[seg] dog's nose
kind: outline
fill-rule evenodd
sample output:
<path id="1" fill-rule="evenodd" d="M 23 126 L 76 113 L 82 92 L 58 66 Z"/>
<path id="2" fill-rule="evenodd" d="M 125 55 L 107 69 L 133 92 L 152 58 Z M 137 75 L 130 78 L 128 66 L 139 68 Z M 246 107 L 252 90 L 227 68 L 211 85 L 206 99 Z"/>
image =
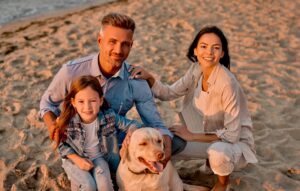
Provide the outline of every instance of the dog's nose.
<path id="1" fill-rule="evenodd" d="M 164 154 L 163 152 L 162 152 L 158 152 L 157 155 L 157 159 L 161 160 L 162 158 L 163 160 Z"/>

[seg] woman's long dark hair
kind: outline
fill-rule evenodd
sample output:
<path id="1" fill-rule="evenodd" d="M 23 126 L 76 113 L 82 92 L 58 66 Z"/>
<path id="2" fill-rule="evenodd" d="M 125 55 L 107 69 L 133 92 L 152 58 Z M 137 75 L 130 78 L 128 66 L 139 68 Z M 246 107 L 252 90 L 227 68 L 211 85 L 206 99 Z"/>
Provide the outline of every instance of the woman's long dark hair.
<path id="1" fill-rule="evenodd" d="M 56 149 L 59 144 L 59 143 L 65 139 L 66 139 L 65 133 L 68 127 L 70 120 L 75 116 L 76 112 L 76 111 L 71 102 L 72 98 L 74 99 L 76 94 L 80 91 L 88 87 L 90 87 L 97 92 L 98 92 L 100 98 L 104 97 L 103 96 L 103 92 L 100 84 L 97 78 L 89 75 L 85 75 L 87 76 L 82 76 L 74 80 L 71 85 L 69 93 L 65 97 L 63 102 L 63 106 L 61 114 L 57 123 L 57 127 L 59 130 L 59 140 L 55 147 Z M 100 110 L 105 110 L 109 108 L 109 105 L 107 101 L 103 98 L 103 103 L 101 107 L 100 106 Z"/>
<path id="2" fill-rule="evenodd" d="M 191 44 L 188 50 L 187 56 L 189 60 L 193 61 L 191 62 L 196 62 L 198 61 L 196 56 L 194 54 L 194 49 L 197 47 L 199 39 L 200 39 L 202 35 L 209 33 L 213 33 L 219 37 L 221 41 L 222 45 L 222 49 L 224 52 L 224 56 L 220 59 L 220 63 L 230 70 L 230 59 L 228 46 L 228 42 L 223 32 L 218 27 L 214 26 L 207 26 L 203 28 L 198 32 L 198 33 Z"/>

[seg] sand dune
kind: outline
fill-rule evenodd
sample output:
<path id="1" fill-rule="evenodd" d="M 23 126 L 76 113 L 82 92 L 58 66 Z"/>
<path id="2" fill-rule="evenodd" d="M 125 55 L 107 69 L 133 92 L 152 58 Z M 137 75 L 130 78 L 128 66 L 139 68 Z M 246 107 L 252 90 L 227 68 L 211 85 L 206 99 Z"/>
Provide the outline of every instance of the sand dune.
<path id="1" fill-rule="evenodd" d="M 258 164 L 248 166 L 244 171 L 235 173 L 231 176 L 232 190 L 255 191 L 261 190 L 276 191 L 300 191 L 300 88 L 299 82 L 300 78 L 300 25 L 299 2 L 290 0 L 282 1 L 249 1 L 241 0 L 237 1 L 179 0 L 130 0 L 93 7 L 89 9 L 63 14 L 55 17 L 40 19 L 1 28 L 0 35 L 0 112 L 0 190 L 70 190 L 70 185 L 63 171 L 58 154 L 52 151 L 46 128 L 38 118 L 39 102 L 42 94 L 61 65 L 71 59 L 97 52 L 96 36 L 101 18 L 107 13 L 112 11 L 126 13 L 135 19 L 137 26 L 134 45 L 129 59 L 131 63 L 139 64 L 153 71 L 162 81 L 171 83 L 184 74 L 190 64 L 185 56 L 188 47 L 196 32 L 203 26 L 209 24 L 217 25 L 222 28 L 228 37 L 232 62 L 232 70 L 239 80 L 246 93 L 255 128 L 254 134 L 257 147 Z M 198 159 L 188 161 L 177 161 L 176 165 L 183 180 L 188 183 L 212 187 L 215 177 L 201 174 L 197 168 L 204 162 Z M 156 102 L 167 126 L 180 121 L 175 113 L 180 108 L 180 99 L 172 102 Z M 131 118 L 138 115 L 134 112 L 130 112 Z"/>

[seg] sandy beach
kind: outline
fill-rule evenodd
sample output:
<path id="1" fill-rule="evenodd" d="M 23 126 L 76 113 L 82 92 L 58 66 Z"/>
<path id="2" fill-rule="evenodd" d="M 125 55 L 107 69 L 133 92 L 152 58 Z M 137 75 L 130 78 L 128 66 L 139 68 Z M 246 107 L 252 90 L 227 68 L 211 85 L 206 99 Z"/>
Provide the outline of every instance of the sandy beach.
<path id="1" fill-rule="evenodd" d="M 253 121 L 257 155 L 259 162 L 249 166 L 241 172 L 234 172 L 230 179 L 233 191 L 300 191 L 300 34 L 300 2 L 291 0 L 266 1 L 256 0 L 251 1 L 241 0 L 236 1 L 200 0 L 130 0 L 111 3 L 41 19 L 37 18 L 33 20 L 6 26 L 0 29 L 0 182 L 0 190 L 70 190 L 70 184 L 62 168 L 59 155 L 53 151 L 46 128 L 38 116 L 40 98 L 58 70 L 66 61 L 98 52 L 97 35 L 101 18 L 109 12 L 121 12 L 130 15 L 136 22 L 135 41 L 128 62 L 138 64 L 148 69 L 164 82 L 172 83 L 185 73 L 190 64 L 185 55 L 189 45 L 197 31 L 205 25 L 218 25 L 228 37 L 231 57 L 231 70 L 237 77 L 245 92 Z M 212 187 L 216 177 L 201 174 L 198 168 L 204 162 L 201 160 L 173 161 L 185 183 Z M 156 101 L 164 122 L 169 126 L 180 121 L 176 114 L 180 108 L 180 100 L 169 102 Z M 133 110 L 127 117 L 137 118 L 137 113 Z"/>

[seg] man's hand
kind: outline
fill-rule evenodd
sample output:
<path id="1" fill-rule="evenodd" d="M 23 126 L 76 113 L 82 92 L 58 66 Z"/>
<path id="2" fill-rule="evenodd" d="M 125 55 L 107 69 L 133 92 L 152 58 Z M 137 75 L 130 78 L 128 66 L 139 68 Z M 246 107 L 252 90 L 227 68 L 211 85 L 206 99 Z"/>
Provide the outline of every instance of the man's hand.
<path id="1" fill-rule="evenodd" d="M 56 142 L 58 142 L 59 138 L 59 130 L 57 126 L 57 121 L 58 120 L 54 121 L 50 127 L 48 127 L 48 131 L 50 139 Z"/>
<path id="2" fill-rule="evenodd" d="M 165 168 L 168 162 L 171 158 L 171 154 L 172 150 L 171 145 L 172 147 L 172 142 L 171 138 L 167 135 L 165 135 L 163 136 L 164 140 L 164 145 L 165 157 L 163 161 L 162 161 L 164 168 Z"/>
<path id="3" fill-rule="evenodd" d="M 131 128 L 129 129 L 128 129 L 125 139 L 123 141 L 122 146 L 120 150 L 120 156 L 121 158 L 125 157 L 126 151 L 128 147 L 132 133 L 138 128 Z"/>
<path id="4" fill-rule="evenodd" d="M 84 158 L 81 157 L 76 154 L 71 154 L 67 156 L 70 160 L 71 160 L 82 170 L 88 171 L 92 169 L 94 166 L 92 162 L 88 159 Z"/>
<path id="5" fill-rule="evenodd" d="M 44 122 L 48 129 L 49 136 L 51 140 L 55 141 L 57 144 L 59 140 L 59 129 L 57 127 L 57 120 L 58 120 L 55 115 L 52 112 L 48 111 L 50 112 L 45 113 L 43 117 Z"/>

